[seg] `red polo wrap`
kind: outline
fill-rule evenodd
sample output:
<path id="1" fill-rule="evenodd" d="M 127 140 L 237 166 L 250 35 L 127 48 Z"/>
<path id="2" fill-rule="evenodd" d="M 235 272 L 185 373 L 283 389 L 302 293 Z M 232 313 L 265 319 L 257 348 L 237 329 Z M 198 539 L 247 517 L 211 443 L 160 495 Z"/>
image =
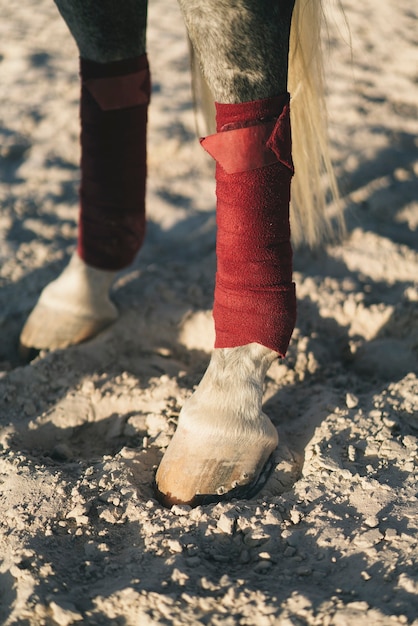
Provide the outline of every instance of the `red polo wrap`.
<path id="1" fill-rule="evenodd" d="M 201 140 L 202 146 L 216 159 L 217 203 L 217 268 L 214 309 L 216 336 L 215 348 L 233 347 L 257 342 L 277 352 L 284 357 L 296 322 L 296 306 L 295 287 L 292 281 L 292 255 L 289 220 L 290 185 L 293 172 L 290 125 L 289 94 L 278 97 L 238 104 L 216 104 L 218 133 Z"/>
<path id="2" fill-rule="evenodd" d="M 146 137 L 147 111 L 150 95 L 150 75 L 146 54 L 136 58 L 102 64 L 80 58 L 81 96 L 80 110 L 81 124 L 81 174 L 78 254 L 88 265 L 107 270 L 120 270 L 132 262 L 142 243 L 145 232 Z"/>

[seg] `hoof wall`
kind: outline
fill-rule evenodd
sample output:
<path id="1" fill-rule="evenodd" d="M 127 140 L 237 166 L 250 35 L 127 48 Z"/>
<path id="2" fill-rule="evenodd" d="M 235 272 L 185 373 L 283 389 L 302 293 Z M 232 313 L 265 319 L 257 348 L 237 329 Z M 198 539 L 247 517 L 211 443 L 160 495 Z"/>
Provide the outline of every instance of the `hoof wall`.
<path id="1" fill-rule="evenodd" d="M 66 311 L 56 310 L 39 303 L 31 313 L 21 333 L 19 349 L 21 356 L 26 359 L 34 358 L 39 350 L 47 350 L 62 349 L 85 341 L 93 337 L 111 324 L 115 320 L 107 318 L 102 319 L 83 317 Z"/>
<path id="2" fill-rule="evenodd" d="M 178 499 L 170 493 L 164 493 L 158 488 L 157 481 L 154 479 L 154 490 L 157 500 L 164 506 L 169 508 L 175 504 L 187 504 L 192 507 L 228 501 L 235 499 L 250 499 L 255 497 L 263 488 L 267 482 L 275 466 L 274 459 L 274 454 L 271 454 L 261 471 L 252 481 L 246 484 L 236 486 L 227 491 L 223 491 L 222 487 L 218 488 L 217 493 L 200 493 L 196 494 L 187 502 Z"/>
<path id="3" fill-rule="evenodd" d="M 162 504 L 169 507 L 175 504 L 185 504 L 193 506 L 238 498 L 251 498 L 260 491 L 268 479 L 274 465 L 272 456 L 278 445 L 277 432 L 267 417 L 263 415 L 264 427 L 242 432 L 230 429 L 203 433 L 199 428 L 190 428 L 179 426 L 158 468 L 155 479 L 155 489 L 157 497 Z"/>

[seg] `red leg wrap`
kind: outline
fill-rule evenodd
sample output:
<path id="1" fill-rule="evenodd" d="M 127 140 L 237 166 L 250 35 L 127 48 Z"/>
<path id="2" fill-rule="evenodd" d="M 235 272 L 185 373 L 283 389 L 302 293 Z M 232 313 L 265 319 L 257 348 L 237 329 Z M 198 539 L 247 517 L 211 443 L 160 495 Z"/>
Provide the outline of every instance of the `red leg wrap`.
<path id="1" fill-rule="evenodd" d="M 255 341 L 285 356 L 296 321 L 296 306 L 295 287 L 292 281 L 292 256 L 289 221 L 290 184 L 293 173 L 288 93 L 278 97 L 238 104 L 216 104 L 218 133 L 202 140 L 202 145 L 217 161 L 216 175 L 217 185 L 217 270 L 214 309 L 216 336 L 215 348 L 238 347 Z"/>
<path id="2" fill-rule="evenodd" d="M 80 59 L 80 72 L 82 84 L 80 112 L 81 120 L 81 176 L 78 254 L 87 264 L 101 269 L 118 270 L 127 266 L 132 262 L 142 243 L 145 231 L 146 138 L 147 110 L 150 94 L 150 77 L 146 55 L 137 58 L 102 64 Z"/>

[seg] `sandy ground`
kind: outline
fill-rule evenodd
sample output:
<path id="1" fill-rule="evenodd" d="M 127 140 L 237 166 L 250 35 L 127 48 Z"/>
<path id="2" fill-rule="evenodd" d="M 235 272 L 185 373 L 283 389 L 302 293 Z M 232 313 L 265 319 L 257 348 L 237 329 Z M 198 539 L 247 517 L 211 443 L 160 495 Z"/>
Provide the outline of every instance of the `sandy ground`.
<path id="1" fill-rule="evenodd" d="M 281 439 L 276 471 L 258 499 L 200 507 L 164 509 L 153 499 L 152 474 L 173 432 L 179 409 L 206 368 L 213 337 L 210 309 L 213 289 L 215 226 L 212 167 L 196 142 L 184 31 L 176 3 L 165 0 L 151 1 L 149 39 L 154 85 L 150 127 L 149 229 L 146 245 L 133 266 L 119 277 L 112 294 L 121 312 L 120 321 L 92 342 L 63 352 L 43 353 L 28 365 L 19 361 L 16 349 L 19 330 L 42 289 L 64 266 L 73 250 L 76 233 L 78 172 L 78 68 L 75 48 L 51 0 L 0 1 L 0 624 L 21 626 L 87 624 L 146 626 L 157 624 L 291 626 L 329 626 L 418 624 L 416 459 L 418 422 L 418 139 L 418 14 L 410 0 L 343 0 L 351 31 L 351 43 L 344 19 L 335 9 L 330 16 L 327 48 L 332 151 L 347 210 L 348 233 L 344 242 L 313 253 L 301 248 L 295 256 L 300 316 L 287 359 L 270 368 L 264 407 L 277 426 Z"/>

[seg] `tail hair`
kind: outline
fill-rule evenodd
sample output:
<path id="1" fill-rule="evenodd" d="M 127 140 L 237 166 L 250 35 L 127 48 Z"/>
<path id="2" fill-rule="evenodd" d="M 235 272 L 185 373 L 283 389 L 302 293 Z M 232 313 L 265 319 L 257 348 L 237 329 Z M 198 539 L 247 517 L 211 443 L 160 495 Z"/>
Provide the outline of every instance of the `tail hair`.
<path id="1" fill-rule="evenodd" d="M 304 243 L 314 247 L 323 241 L 342 236 L 345 229 L 341 202 L 329 151 L 328 128 L 325 101 L 325 88 L 321 33 L 322 25 L 325 19 L 321 0 L 296 0 L 292 21 L 290 39 L 288 88 L 291 95 L 291 111 L 293 158 L 295 166 L 295 174 L 292 184 L 291 218 L 292 240 L 297 245 Z M 214 133 L 216 129 L 214 101 L 209 88 L 201 72 L 193 47 L 190 43 L 190 48 L 192 75 L 192 89 L 195 103 L 197 130 L 199 134 Z M 334 208 L 332 219 L 327 208 L 329 198 Z M 201 128 L 205 128 L 206 133 L 199 133 Z"/>
<path id="2" fill-rule="evenodd" d="M 297 0 L 294 9 L 290 39 L 289 64 L 289 90 L 291 94 L 291 115 L 293 143 L 293 157 L 295 165 L 295 175 L 292 185 L 292 209 L 291 213 L 292 237 L 296 244 L 304 242 L 313 247 L 325 239 L 343 235 L 344 223 L 341 203 L 337 183 L 331 161 L 328 136 L 328 124 L 325 100 L 325 87 L 321 33 L 324 16 L 322 4 L 319 0 Z M 329 196 L 336 210 L 332 221 L 327 208 L 327 200 Z"/>

